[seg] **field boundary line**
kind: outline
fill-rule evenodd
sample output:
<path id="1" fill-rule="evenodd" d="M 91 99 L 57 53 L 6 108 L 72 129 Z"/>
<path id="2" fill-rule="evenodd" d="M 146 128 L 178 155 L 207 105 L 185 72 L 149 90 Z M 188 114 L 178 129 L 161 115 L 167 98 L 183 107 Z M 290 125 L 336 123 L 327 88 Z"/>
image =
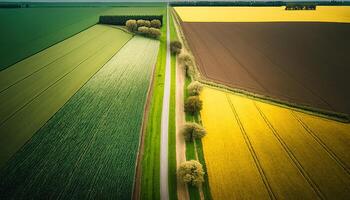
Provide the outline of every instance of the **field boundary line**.
<path id="1" fill-rule="evenodd" d="M 233 113 L 235 118 L 235 120 L 239 126 L 240 129 L 245 142 L 248 148 L 250 153 L 252 156 L 259 173 L 262 180 L 268 192 L 270 199 L 277 199 L 269 183 L 265 173 L 263 169 L 251 142 L 244 128 L 242 123 L 234 106 L 227 93 L 225 95 Z"/>
<path id="2" fill-rule="evenodd" d="M 301 112 L 307 114 L 327 119 L 340 122 L 350 124 L 350 115 L 343 113 L 339 113 L 327 110 L 311 107 L 304 105 L 300 105 L 293 103 L 276 99 L 270 97 L 264 96 L 241 89 L 237 88 L 233 88 L 225 85 L 221 83 L 214 82 L 206 78 L 200 77 L 196 77 L 195 79 L 207 87 L 217 89 L 221 91 L 228 92 L 232 94 L 241 96 L 246 98 L 273 105 L 280 107 L 289 109 Z"/>
<path id="3" fill-rule="evenodd" d="M 292 115 L 306 131 L 320 146 L 322 146 L 329 156 L 342 168 L 346 171 L 347 175 L 350 175 L 350 171 L 346 165 L 326 144 L 322 141 L 322 139 L 317 136 L 306 123 L 303 122 L 294 112 L 295 111 L 290 111 Z"/>
<path id="4" fill-rule="evenodd" d="M 270 97 L 247 91 L 243 89 L 230 87 L 222 83 L 218 82 L 214 82 L 208 78 L 202 75 L 200 68 L 199 68 L 193 53 L 190 48 L 183 31 L 181 25 L 181 19 L 178 15 L 175 10 L 174 10 L 177 26 L 179 29 L 180 36 L 188 53 L 190 54 L 193 60 L 194 65 L 193 70 L 194 68 L 194 73 L 193 78 L 198 81 L 207 86 L 223 91 L 232 93 L 236 95 L 240 95 L 248 98 L 267 103 L 281 107 L 291 109 L 302 112 L 308 114 L 345 123 L 350 123 L 350 115 L 345 113 L 337 112 L 323 109 L 314 107 L 307 105 L 298 104 L 275 98 Z"/>
<path id="5" fill-rule="evenodd" d="M 294 165 L 296 166 L 298 170 L 305 179 L 310 185 L 320 199 L 325 199 L 325 198 L 317 184 L 313 181 L 301 164 L 290 149 L 289 148 L 288 146 L 280 136 L 277 131 L 272 125 L 256 103 L 257 102 L 253 102 L 253 103 L 257 109 L 260 115 L 263 119 L 264 121 L 278 141 L 282 146 L 284 150 L 287 154 L 289 158 L 293 161 Z"/>
<path id="6" fill-rule="evenodd" d="M 150 109 L 151 101 L 153 94 L 153 89 L 155 82 L 154 83 L 154 78 L 156 74 L 156 64 L 154 64 L 153 67 L 150 79 L 149 86 L 147 91 L 147 95 L 146 100 L 144 106 L 143 118 L 141 126 L 140 137 L 138 148 L 139 149 L 137 153 L 136 159 L 135 172 L 133 187 L 132 191 L 133 191 L 131 200 L 132 199 L 136 200 L 141 198 L 141 189 L 142 169 L 142 163 L 144 151 L 144 145 L 145 137 Z M 160 46 L 160 42 L 159 44 L 157 54 L 158 55 L 159 50 Z"/>
<path id="7" fill-rule="evenodd" d="M 87 43 L 108 31 L 111 31 L 109 30 L 105 30 L 97 35 L 89 39 L 89 40 L 74 48 L 68 52 L 57 58 L 51 62 L 34 71 L 33 72 L 18 80 L 13 83 L 0 91 L 0 93 L 4 92 L 5 91 L 11 87 L 22 81 L 44 69 L 50 65 L 54 63 L 58 60 L 65 57 L 66 56 L 79 48 L 87 44 Z M 30 58 L 29 56 L 27 59 Z M 43 51 L 38 52 L 39 53 Z M 10 67 L 14 65 L 9 66 Z"/>

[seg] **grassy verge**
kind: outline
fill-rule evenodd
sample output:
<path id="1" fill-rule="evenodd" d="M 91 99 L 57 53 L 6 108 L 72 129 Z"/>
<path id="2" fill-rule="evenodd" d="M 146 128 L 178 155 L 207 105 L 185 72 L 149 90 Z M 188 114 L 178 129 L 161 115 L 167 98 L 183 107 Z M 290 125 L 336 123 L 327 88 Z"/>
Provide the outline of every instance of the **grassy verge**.
<path id="1" fill-rule="evenodd" d="M 168 181 L 169 185 L 169 199 L 173 200 L 177 199 L 177 189 L 176 168 L 177 170 L 176 163 L 176 55 L 172 55 L 171 58 L 171 81 L 170 102 L 169 125 L 169 149 L 168 153 L 169 165 L 169 177 Z M 171 41 L 176 40 L 177 40 L 177 34 L 174 25 L 173 20 L 171 15 L 169 15 L 170 19 L 169 23 L 170 27 L 170 37 Z"/>
<path id="2" fill-rule="evenodd" d="M 171 81 L 170 102 L 169 123 L 169 147 L 168 151 L 169 171 L 169 195 L 170 199 L 177 199 L 177 193 L 176 166 L 176 117 L 175 113 L 176 109 L 176 68 L 176 56 L 172 55 L 171 58 Z"/>
<path id="3" fill-rule="evenodd" d="M 160 141 L 162 106 L 164 87 L 165 68 L 166 58 L 166 17 L 163 17 L 162 35 L 160 39 L 160 47 L 155 70 L 154 76 L 153 89 L 153 93 L 151 99 L 149 114 L 147 121 L 147 125 L 145 135 L 144 152 L 142 160 L 141 192 L 141 199 L 151 199 L 153 200 L 160 199 Z"/>
<path id="4" fill-rule="evenodd" d="M 196 142 L 196 147 L 197 151 L 198 159 L 202 165 L 205 172 L 206 173 L 204 177 L 204 182 L 202 186 L 203 193 L 206 200 L 211 200 L 212 198 L 209 185 L 209 181 L 208 177 L 206 164 L 204 154 L 202 145 L 202 141 L 199 139 L 197 139 Z"/>

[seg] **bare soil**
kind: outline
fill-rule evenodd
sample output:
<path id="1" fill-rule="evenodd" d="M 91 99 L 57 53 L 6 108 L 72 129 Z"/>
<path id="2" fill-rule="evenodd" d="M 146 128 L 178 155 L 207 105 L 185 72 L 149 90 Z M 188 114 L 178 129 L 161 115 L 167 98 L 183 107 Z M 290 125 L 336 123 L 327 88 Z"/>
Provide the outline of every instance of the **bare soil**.
<path id="1" fill-rule="evenodd" d="M 340 23 L 283 22 L 259 23 L 252 22 L 246 23 L 189 23 L 182 23 L 183 29 L 201 72 L 205 77 L 228 86 L 293 103 L 341 113 L 350 114 L 350 91 L 349 87 L 350 61 L 350 24 Z"/>

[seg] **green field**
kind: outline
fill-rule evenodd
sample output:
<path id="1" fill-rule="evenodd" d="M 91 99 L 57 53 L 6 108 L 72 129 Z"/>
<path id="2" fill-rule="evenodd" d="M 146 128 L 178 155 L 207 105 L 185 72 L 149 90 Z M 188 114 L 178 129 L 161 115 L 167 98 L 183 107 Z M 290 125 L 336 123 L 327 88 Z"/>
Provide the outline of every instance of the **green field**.
<path id="1" fill-rule="evenodd" d="M 144 107 L 153 67 L 157 60 L 159 41 L 135 36 L 57 112 L 11 159 L 0 172 L 0 193 L 3 198 L 24 199 L 22 198 L 44 199 L 131 199 L 132 189 L 134 181 L 135 165 L 138 148 Z M 107 51 L 101 51 L 104 55 Z"/>
<path id="2" fill-rule="evenodd" d="M 5 69 L 15 63 L 57 43 L 74 35 L 96 24 L 98 21 L 100 15 L 155 15 L 163 13 L 163 7 L 139 7 L 135 4 L 134 7 L 108 7 L 108 4 L 100 4 L 99 6 L 83 7 L 78 7 L 79 5 L 73 7 L 61 6 L 64 4 L 55 4 L 60 7 L 54 7 L 55 5 L 49 6 L 45 4 L 35 4 L 36 7 L 11 9 L 0 9 L 0 25 L 1 29 L 0 34 L 0 70 Z"/>
<path id="3" fill-rule="evenodd" d="M 0 165 L 10 158 L 29 138 L 53 116 L 78 89 L 82 86 L 133 36 L 118 29 L 101 25 L 97 25 L 65 41 L 35 55 L 7 69 L 0 72 L 0 111 Z"/>

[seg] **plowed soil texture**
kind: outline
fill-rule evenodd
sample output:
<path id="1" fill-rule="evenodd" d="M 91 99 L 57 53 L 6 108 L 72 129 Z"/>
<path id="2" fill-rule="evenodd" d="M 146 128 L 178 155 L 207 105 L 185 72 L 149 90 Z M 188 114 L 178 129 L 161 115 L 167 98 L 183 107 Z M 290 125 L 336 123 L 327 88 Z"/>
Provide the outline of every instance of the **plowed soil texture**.
<path id="1" fill-rule="evenodd" d="M 183 23 L 183 29 L 201 72 L 205 77 L 217 82 L 236 88 L 296 104 L 342 113 L 350 114 L 350 92 L 349 85 L 350 63 L 350 24 L 342 23 L 294 22 L 272 22 L 258 23 L 251 22 L 247 23 Z"/>

